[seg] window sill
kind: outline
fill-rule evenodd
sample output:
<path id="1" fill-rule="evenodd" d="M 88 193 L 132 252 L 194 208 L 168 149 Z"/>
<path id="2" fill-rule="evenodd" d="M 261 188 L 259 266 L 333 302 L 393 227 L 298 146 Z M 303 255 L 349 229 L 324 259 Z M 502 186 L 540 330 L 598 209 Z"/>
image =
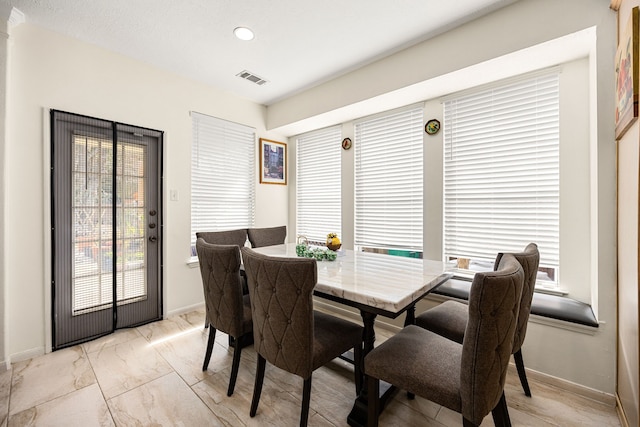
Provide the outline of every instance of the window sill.
<path id="1" fill-rule="evenodd" d="M 186 263 L 189 268 L 195 268 L 199 267 L 199 261 L 197 256 L 196 256 L 188 258 Z"/>
<path id="2" fill-rule="evenodd" d="M 582 331 L 585 330 L 593 331 L 600 326 L 596 318 L 590 305 L 567 297 L 536 292 L 534 295 L 531 307 L 531 318 L 540 318 L 542 323 L 549 322 L 557 326 L 559 322 L 572 324 Z M 463 301 L 467 301 L 471 284 L 469 280 L 453 278 L 449 280 L 441 285 L 432 292 L 432 295 L 441 297 L 443 299 L 453 298 Z"/>

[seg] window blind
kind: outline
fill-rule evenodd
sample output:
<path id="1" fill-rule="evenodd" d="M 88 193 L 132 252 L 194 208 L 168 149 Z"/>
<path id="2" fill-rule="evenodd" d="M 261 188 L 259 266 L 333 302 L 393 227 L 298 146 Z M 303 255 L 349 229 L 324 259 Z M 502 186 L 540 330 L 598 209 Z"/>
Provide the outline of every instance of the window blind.
<path id="1" fill-rule="evenodd" d="M 423 229 L 423 106 L 393 112 L 355 123 L 355 245 L 359 248 L 365 247 L 422 250 Z"/>
<path id="2" fill-rule="evenodd" d="M 297 140 L 297 196 L 297 234 L 306 236 L 308 240 L 313 241 L 325 242 L 328 233 L 333 232 L 342 238 L 341 226 L 341 126 L 335 126 L 299 136 Z"/>
<path id="3" fill-rule="evenodd" d="M 191 237 L 192 255 L 195 255 L 195 232 L 200 231 L 219 231 L 240 228 L 246 228 L 254 226 L 255 204 L 255 152 L 256 148 L 254 128 L 198 113 L 191 112 L 193 135 L 191 169 Z"/>
<path id="4" fill-rule="evenodd" d="M 444 225 L 445 257 L 493 260 L 499 251 L 521 251 L 528 242 L 538 243 L 541 256 L 540 266 L 557 268 L 559 263 L 559 81 L 557 73 L 527 79 L 447 101 L 444 105 Z"/>

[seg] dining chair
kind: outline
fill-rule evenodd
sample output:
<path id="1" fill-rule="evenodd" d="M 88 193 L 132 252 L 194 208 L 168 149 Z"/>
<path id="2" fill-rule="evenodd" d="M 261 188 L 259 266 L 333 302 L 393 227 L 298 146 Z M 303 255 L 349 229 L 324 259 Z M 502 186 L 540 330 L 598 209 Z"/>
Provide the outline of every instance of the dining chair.
<path id="1" fill-rule="evenodd" d="M 522 347 L 526 334 L 527 328 L 535 286 L 540 256 L 536 243 L 529 243 L 521 253 L 511 253 L 522 266 L 525 275 L 517 327 L 512 352 L 520 381 L 526 396 L 531 397 L 530 389 L 526 375 L 522 353 Z M 463 343 L 468 317 L 467 304 L 450 300 L 428 310 L 416 317 L 415 324 L 459 343 Z M 505 253 L 499 253 L 496 258 L 493 270 L 497 269 Z"/>
<path id="2" fill-rule="evenodd" d="M 239 247 L 244 247 L 247 240 L 247 229 L 236 229 L 232 230 L 199 232 L 196 232 L 196 239 L 202 238 L 205 242 L 220 245 L 236 245 Z M 242 281 L 243 294 L 248 295 L 248 290 L 246 282 L 246 277 L 243 266 L 241 263 L 240 270 Z M 230 345 L 235 345 L 232 337 L 230 335 L 229 340 Z M 205 329 L 208 325 L 205 320 Z"/>
<path id="3" fill-rule="evenodd" d="M 254 347 L 258 356 L 253 397 L 250 412 L 251 418 L 256 415 L 261 393 L 267 360 L 272 365 L 300 377 L 304 380 L 300 426 L 307 426 L 313 371 L 346 352 L 353 349 L 354 355 L 354 370 L 356 394 L 360 392 L 362 377 L 361 371 L 363 330 L 362 326 L 313 309 L 313 290 L 317 282 L 317 263 L 315 259 L 274 257 L 261 254 L 245 247 L 242 252 L 248 279 L 254 326 Z"/>
<path id="4" fill-rule="evenodd" d="M 471 286 L 468 308 L 468 319 L 464 339 L 461 344 L 414 325 L 409 325 L 374 349 L 366 356 L 364 362 L 365 381 L 368 393 L 368 427 L 377 427 L 380 408 L 378 392 L 381 380 L 462 414 L 464 426 L 479 426 L 487 414 L 491 411 L 496 427 L 511 426 L 504 390 L 505 379 L 517 324 L 524 279 L 523 269 L 514 256 L 506 254 L 501 260 L 497 271 L 476 273 Z"/>
<path id="5" fill-rule="evenodd" d="M 236 245 L 218 245 L 206 243 L 202 238 L 198 238 L 196 245 L 203 285 L 206 308 L 206 321 L 209 326 L 209 335 L 202 371 L 207 370 L 211 356 L 217 329 L 227 334 L 235 340 L 231 375 L 227 395 L 232 396 L 238 372 L 242 348 L 250 343 L 253 337 L 252 332 L 253 324 L 249 296 L 243 295 L 240 274 L 240 248 Z"/>
<path id="6" fill-rule="evenodd" d="M 267 246 L 283 244 L 285 241 L 287 231 L 286 230 L 286 226 L 276 226 L 278 227 L 260 228 L 250 228 L 247 230 L 250 243 L 252 248 L 257 248 Z"/>

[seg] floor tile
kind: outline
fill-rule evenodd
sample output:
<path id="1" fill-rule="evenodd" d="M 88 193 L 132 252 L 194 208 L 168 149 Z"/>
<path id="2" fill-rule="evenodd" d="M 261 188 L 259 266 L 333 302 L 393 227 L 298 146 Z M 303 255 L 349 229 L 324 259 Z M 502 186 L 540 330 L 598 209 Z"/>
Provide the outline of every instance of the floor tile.
<path id="1" fill-rule="evenodd" d="M 215 427 L 224 425 L 176 373 L 171 373 L 149 382 L 109 400 L 108 405 L 118 426 L 210 426 Z"/>
<path id="2" fill-rule="evenodd" d="M 171 372 L 171 367 L 149 343 L 142 337 L 104 348 L 99 351 L 87 354 L 106 400 Z"/>
<path id="3" fill-rule="evenodd" d="M 129 341 L 140 337 L 139 332 L 135 329 L 121 329 L 111 334 L 86 343 L 80 344 L 87 354 L 98 351 L 108 347 Z"/>
<path id="4" fill-rule="evenodd" d="M 229 352 L 221 346 L 216 344 L 212 353 L 209 365 L 210 369 L 203 372 L 202 369 L 207 343 L 208 331 L 201 328 L 192 328 L 186 333 L 175 335 L 172 339 L 153 341 L 151 344 L 181 377 L 188 385 L 192 385 L 201 380 L 211 373 L 231 365 L 232 352 Z"/>
<path id="5" fill-rule="evenodd" d="M 15 363 L 13 367 L 12 385 L 9 410 L 9 414 L 14 414 L 72 392 L 83 388 L 96 382 L 96 378 L 85 353 L 80 346 L 75 346 L 32 359 Z"/>
<path id="6" fill-rule="evenodd" d="M 9 403 L 11 387 L 12 374 L 12 370 L 6 370 L 0 374 L 0 427 L 6 426 L 9 412 Z"/>
<path id="7" fill-rule="evenodd" d="M 94 384 L 23 411 L 11 416 L 8 427 L 47 426 L 74 427 L 97 426 L 115 426 L 112 418 L 98 385 Z"/>

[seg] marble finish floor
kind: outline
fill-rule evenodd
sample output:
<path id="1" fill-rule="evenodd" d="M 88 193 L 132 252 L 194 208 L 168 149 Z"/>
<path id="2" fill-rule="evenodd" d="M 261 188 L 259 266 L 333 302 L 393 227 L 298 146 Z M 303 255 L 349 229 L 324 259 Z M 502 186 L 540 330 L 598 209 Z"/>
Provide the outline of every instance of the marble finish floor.
<path id="1" fill-rule="evenodd" d="M 0 374 L 0 426 L 298 426 L 302 388 L 301 379 L 268 365 L 260 404 L 255 418 L 249 417 L 256 360 L 256 354 L 251 346 L 243 350 L 239 374 L 234 394 L 230 397 L 226 396 L 232 357 L 225 334 L 218 333 L 209 368 L 205 373 L 201 370 L 208 333 L 203 327 L 204 311 L 195 311 L 136 328 L 123 330 L 94 341 L 13 364 L 12 369 Z M 614 408 L 540 382 L 531 381 L 532 399 L 524 396 L 516 374 L 510 371 L 507 379 L 506 394 L 513 426 L 621 426 Z M 313 374 L 309 426 L 347 426 L 346 419 L 355 398 L 351 366 L 340 360 L 335 360 Z M 460 415 L 424 399 L 407 400 L 405 392 L 398 392 L 380 419 L 380 426 L 458 426 L 462 425 Z M 481 426 L 493 426 L 493 420 L 488 415 Z M 381 330 L 378 335 L 383 339 L 385 332 Z"/>

